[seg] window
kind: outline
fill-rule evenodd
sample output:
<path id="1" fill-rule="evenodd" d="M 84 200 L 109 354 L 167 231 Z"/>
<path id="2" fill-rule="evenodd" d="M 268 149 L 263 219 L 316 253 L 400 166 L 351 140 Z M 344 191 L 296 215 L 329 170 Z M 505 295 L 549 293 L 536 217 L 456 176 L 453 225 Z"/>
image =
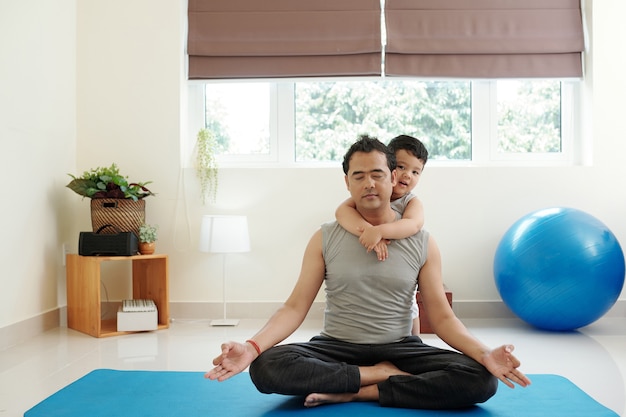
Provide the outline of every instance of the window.
<path id="1" fill-rule="evenodd" d="M 422 139 L 434 159 L 471 160 L 471 83 L 466 81 L 403 81 L 385 80 L 368 82 L 308 82 L 295 84 L 295 158 L 296 162 L 340 161 L 346 150 L 358 134 L 365 133 L 375 136 L 385 142 L 400 134 L 407 134 Z"/>
<path id="2" fill-rule="evenodd" d="M 362 133 L 367 133 L 387 142 L 396 135 L 407 134 L 420 138 L 427 147 L 434 163 L 449 164 L 508 164 L 531 163 L 573 164 L 575 146 L 579 141 L 572 133 L 578 130 L 574 125 L 578 81 L 542 80 L 435 80 L 378 78 L 373 80 L 251 81 L 192 83 L 190 113 L 202 114 L 205 120 L 190 130 L 195 133 L 201 126 L 211 129 L 216 136 L 220 153 L 218 158 L 221 163 L 246 164 L 313 165 L 340 161 L 348 146 Z"/>
<path id="3" fill-rule="evenodd" d="M 269 83 L 240 83 L 238 84 L 210 84 L 205 87 L 205 127 L 213 132 L 217 141 L 219 153 L 223 155 L 268 155 L 270 151 L 270 107 L 271 99 Z"/>

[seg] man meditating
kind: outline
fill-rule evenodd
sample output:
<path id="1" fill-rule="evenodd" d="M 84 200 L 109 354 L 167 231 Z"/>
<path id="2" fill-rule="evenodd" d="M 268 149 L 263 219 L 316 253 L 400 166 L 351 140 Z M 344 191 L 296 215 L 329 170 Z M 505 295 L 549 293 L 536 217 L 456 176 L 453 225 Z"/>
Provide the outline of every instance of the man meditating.
<path id="1" fill-rule="evenodd" d="M 521 364 L 513 354 L 512 344 L 490 349 L 474 337 L 454 314 L 445 296 L 442 278 L 440 252 L 434 239 L 424 229 L 409 238 L 390 241 L 387 261 L 380 262 L 375 253 L 364 251 L 358 237 L 344 230 L 336 221 L 323 225 L 311 238 L 305 251 L 299 278 L 288 299 L 259 332 L 244 343 L 230 342 L 222 344 L 220 355 L 213 360 L 214 368 L 205 374 L 208 379 L 223 381 L 249 367 L 252 381 L 260 392 L 305 396 L 304 405 L 310 407 L 328 403 L 355 401 L 378 401 L 382 406 L 431 409 L 447 409 L 467 407 L 487 400 L 496 393 L 498 379 L 511 388 L 516 384 L 525 387 L 531 382 L 518 368 Z M 372 225 L 396 221 L 400 216 L 390 207 L 390 196 L 396 181 L 394 154 L 378 139 L 362 136 L 346 153 L 343 163 L 346 185 L 359 213 Z M 302 324 L 321 286 L 325 282 L 326 304 L 324 324 L 321 334 L 307 342 L 278 345 Z M 455 351 L 425 345 L 418 336 L 411 336 L 411 308 L 416 284 L 420 289 L 433 331 Z"/>

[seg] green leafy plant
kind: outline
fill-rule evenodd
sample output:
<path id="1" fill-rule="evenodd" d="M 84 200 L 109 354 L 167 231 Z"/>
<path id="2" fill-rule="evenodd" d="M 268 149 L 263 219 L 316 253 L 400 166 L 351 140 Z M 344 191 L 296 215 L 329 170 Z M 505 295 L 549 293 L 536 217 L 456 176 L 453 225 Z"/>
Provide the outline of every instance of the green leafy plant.
<path id="1" fill-rule="evenodd" d="M 216 159 L 217 142 L 213 133 L 207 129 L 201 129 L 197 136 L 194 161 L 194 166 L 196 174 L 200 182 L 202 203 L 205 204 L 209 201 L 214 202 L 216 197 L 218 182 L 218 167 Z"/>
<path id="2" fill-rule="evenodd" d="M 85 171 L 81 177 L 77 177 L 71 174 L 68 174 L 73 180 L 66 186 L 79 195 L 93 199 L 111 198 L 118 199 L 131 199 L 136 201 L 155 194 L 144 186 L 152 182 L 141 182 L 129 183 L 126 177 L 120 174 L 117 165 L 113 163 L 110 167 L 103 168 L 99 167 L 89 171 Z"/>
<path id="3" fill-rule="evenodd" d="M 147 243 L 155 242 L 158 237 L 158 225 L 152 225 L 144 223 L 139 227 L 139 241 Z"/>

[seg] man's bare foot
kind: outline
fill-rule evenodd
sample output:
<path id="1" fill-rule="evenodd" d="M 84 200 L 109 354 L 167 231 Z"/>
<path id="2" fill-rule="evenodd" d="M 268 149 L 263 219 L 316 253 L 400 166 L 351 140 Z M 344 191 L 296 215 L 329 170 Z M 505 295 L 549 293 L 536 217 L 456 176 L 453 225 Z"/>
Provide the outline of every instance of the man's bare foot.
<path id="1" fill-rule="evenodd" d="M 312 393 L 307 396 L 304 403 L 305 407 L 313 407 L 326 404 L 339 403 L 357 401 L 378 401 L 378 389 L 377 385 L 369 385 L 361 388 L 358 393 L 340 393 L 336 394 L 322 393 Z"/>
<path id="2" fill-rule="evenodd" d="M 388 379 L 390 376 L 401 375 L 410 375 L 410 373 L 402 371 L 391 362 L 385 361 L 376 364 L 372 366 L 359 367 L 361 379 L 361 387 L 358 393 L 313 393 L 308 395 L 305 399 L 305 407 L 313 407 L 325 404 L 359 401 L 378 401 L 379 395 L 377 384 Z"/>
<path id="3" fill-rule="evenodd" d="M 372 366 L 363 367 L 359 367 L 359 370 L 361 378 L 361 385 L 364 386 L 375 384 L 387 380 L 390 376 L 401 375 L 410 375 L 410 373 L 402 371 L 391 362 L 385 361 L 376 364 Z"/>
<path id="4" fill-rule="evenodd" d="M 349 402 L 354 400 L 356 394 L 352 393 L 332 394 L 317 393 L 313 393 L 308 395 L 305 399 L 304 406 L 308 408 L 326 404 Z"/>

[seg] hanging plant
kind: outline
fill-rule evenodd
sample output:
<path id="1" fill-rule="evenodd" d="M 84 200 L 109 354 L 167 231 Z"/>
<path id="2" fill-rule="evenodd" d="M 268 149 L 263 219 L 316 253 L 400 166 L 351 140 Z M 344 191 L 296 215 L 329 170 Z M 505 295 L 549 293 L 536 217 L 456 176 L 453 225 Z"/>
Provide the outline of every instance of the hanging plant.
<path id="1" fill-rule="evenodd" d="M 218 184 L 218 168 L 216 158 L 217 146 L 217 142 L 213 133 L 207 129 L 201 129 L 197 136 L 194 161 L 194 166 L 196 174 L 200 182 L 201 196 L 203 204 L 210 202 L 215 202 Z"/>

